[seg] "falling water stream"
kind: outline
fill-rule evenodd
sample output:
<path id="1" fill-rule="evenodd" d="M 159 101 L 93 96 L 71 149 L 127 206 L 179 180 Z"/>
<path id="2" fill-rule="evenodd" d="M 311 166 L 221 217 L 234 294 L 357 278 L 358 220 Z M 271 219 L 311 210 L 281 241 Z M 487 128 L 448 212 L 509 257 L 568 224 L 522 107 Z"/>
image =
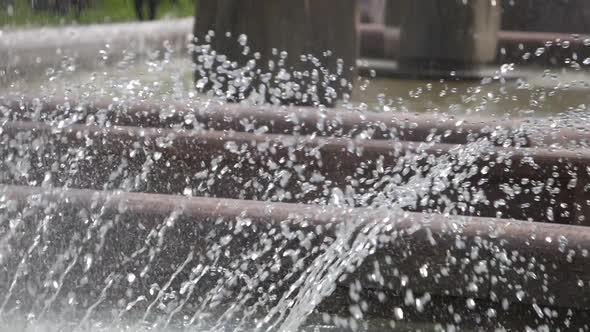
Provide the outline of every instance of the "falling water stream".
<path id="1" fill-rule="evenodd" d="M 515 250 L 471 244 L 459 229 L 492 205 L 496 211 L 487 218 L 506 218 L 505 206 L 520 204 L 524 217 L 546 222 L 570 217 L 557 193 L 561 179 L 505 180 L 502 197 L 490 197 L 484 180 L 496 163 L 510 171 L 510 153 L 490 155 L 499 148 L 522 148 L 524 135 L 535 140 L 565 128 L 587 135 L 589 95 L 587 69 L 555 70 L 522 70 L 522 77 L 506 79 L 506 72 L 519 72 L 519 66 L 498 67 L 495 74 L 475 82 L 455 82 L 451 80 L 406 81 L 365 78 L 343 83 L 334 72 L 316 84 L 352 84 L 355 91 L 337 106 L 351 113 L 371 112 L 396 114 L 429 112 L 461 133 L 468 116 L 492 116 L 501 120 L 530 117 L 511 129 L 490 125 L 486 135 L 473 136 L 463 145 L 441 145 L 453 132 L 435 132 L 404 150 L 404 137 L 391 130 L 382 141 L 390 155 L 369 154 L 374 127 L 354 133 L 337 130 L 341 123 L 318 122 L 314 135 L 270 135 L 268 126 L 245 120 L 239 124 L 247 139 L 230 130 L 216 132 L 189 114 L 176 122 L 174 106 L 162 108 L 159 129 L 143 127 L 129 135 L 117 126 L 115 114 L 141 102 L 183 106 L 195 112 L 230 105 L 225 98 L 248 86 L 257 62 L 235 65 L 201 44 L 197 66 L 211 84 L 217 74 L 232 72 L 232 89 L 221 83 L 206 91 L 202 82 L 193 83 L 194 65 L 171 49 L 140 59 L 129 53 L 114 66 L 106 65 L 111 49 L 97 55 L 97 68 L 91 72 L 77 68 L 75 58 L 67 58 L 39 78 L 11 81 L 0 96 L 5 101 L 21 101 L 20 110 L 0 105 L 1 119 L 0 273 L 0 331 L 295 331 L 370 330 L 431 331 L 512 330 L 500 311 L 512 308 L 507 304 L 527 297 L 518 279 L 499 280 L 510 290 L 488 302 L 481 300 L 489 281 L 487 277 L 496 264 L 508 269 L 519 259 L 530 262 L 521 274 L 536 280 L 550 279 L 555 267 L 545 266 L 540 257 L 519 256 Z M 407 240 L 415 233 L 426 234 L 429 244 L 421 244 L 436 251 L 438 238 L 431 232 L 432 215 L 458 218 L 454 246 L 463 256 L 450 251 L 444 262 L 415 257 L 418 267 L 405 270 L 397 264 L 420 250 Z M 569 326 L 587 330 L 574 313 L 556 310 L 535 301 L 520 305 L 523 317 L 536 317 L 525 324 L 529 331 L 569 330 Z M 448 282 L 449 270 L 464 278 L 456 281 L 463 295 L 448 302 L 420 287 L 422 281 Z M 268 79 L 278 82 L 277 96 L 298 94 L 297 75 L 283 68 Z M 555 249 L 564 261 L 575 255 L 587 257 L 588 248 L 567 247 L 567 239 L 554 235 Z M 170 205 L 163 195 L 143 203 L 124 196 L 128 193 L 175 194 L 178 203 Z M 577 140 L 564 144 L 538 145 L 553 151 L 584 150 L 587 141 Z M 8 193 L 15 186 L 37 186 L 46 191 L 18 197 Z M 263 91 L 240 100 L 242 107 L 264 107 Z M 217 198 L 244 199 L 230 214 Z M 549 194 L 541 214 L 521 199 L 539 200 Z M 214 150 L 198 144 L 209 134 L 221 143 Z M 42 103 L 60 97 L 59 110 L 45 111 Z M 198 196 L 212 200 L 211 207 L 191 208 Z M 346 140 L 351 143 L 336 154 L 325 147 Z M 321 58 L 301 57 L 321 69 Z M 351 160 L 350 169 L 339 171 L 340 160 Z M 43 130 L 25 126 L 32 121 L 43 124 Z M 554 290 L 547 288 L 543 297 L 551 300 Z M 288 55 L 277 52 L 277 66 Z M 97 109 L 90 108 L 97 101 L 108 101 Z M 309 205 L 329 216 L 320 218 Z M 441 146 L 448 148 L 444 153 L 432 153 Z M 278 221 L 268 215 L 280 210 Z M 327 112 L 324 107 L 316 105 L 317 113 Z M 302 205 L 275 205 L 281 203 L 306 203 Z M 565 163 L 564 170 L 578 171 Z M 407 131 L 418 125 L 407 123 Z"/>

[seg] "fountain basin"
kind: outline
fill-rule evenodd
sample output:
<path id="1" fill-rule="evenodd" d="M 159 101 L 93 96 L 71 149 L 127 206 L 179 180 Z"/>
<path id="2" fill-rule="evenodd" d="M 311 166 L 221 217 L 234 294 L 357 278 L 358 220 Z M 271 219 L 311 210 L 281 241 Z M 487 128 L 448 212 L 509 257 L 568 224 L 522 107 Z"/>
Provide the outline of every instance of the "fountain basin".
<path id="1" fill-rule="evenodd" d="M 363 289 L 384 289 L 403 294 L 408 288 L 417 293 L 446 296 L 526 303 L 571 308 L 588 308 L 590 304 L 588 288 L 578 284 L 590 282 L 590 257 L 581 252 L 590 245 L 590 233 L 585 227 L 484 218 L 452 216 L 396 211 L 383 211 L 358 208 L 339 209 L 306 205 L 207 198 L 189 198 L 169 195 L 13 186 L 1 186 L 3 212 L 14 217 L 21 213 L 19 225 L 3 235 L 3 279 L 9 280 L 22 258 L 31 261 L 42 258 L 50 262 L 76 238 L 92 229 L 101 231 L 91 239 L 80 238 L 84 245 L 79 253 L 92 252 L 97 244 L 102 250 L 88 271 L 72 270 L 68 276 L 74 284 L 85 275 L 92 276 L 96 284 L 89 283 L 85 287 L 104 287 L 103 279 L 117 274 L 116 286 L 108 290 L 113 303 L 129 284 L 122 278 L 144 266 L 128 260 L 133 254 L 149 256 L 148 251 L 140 252 L 143 245 L 158 245 L 156 260 L 149 270 L 149 280 L 162 285 L 182 264 L 191 251 L 194 258 L 206 255 L 207 243 L 214 243 L 216 236 L 210 237 L 213 229 L 222 234 L 231 234 L 231 226 L 237 220 L 247 220 L 251 223 L 227 246 L 230 252 L 246 254 L 249 248 L 258 242 L 258 238 L 248 238 L 259 230 L 268 231 L 274 227 L 285 228 L 311 236 L 313 242 L 330 238 L 351 224 L 377 225 L 385 231 L 375 248 L 374 260 L 381 263 L 380 275 L 371 279 L 372 258 L 360 266 L 351 266 L 351 271 L 340 282 L 344 285 L 356 278 L 362 279 Z M 30 264 L 24 281 L 13 290 L 13 297 L 27 303 L 26 283 L 35 283 L 35 278 L 45 274 L 33 269 L 46 269 L 51 266 Z M 20 256 L 36 234 L 35 229 L 43 235 L 42 242 L 50 247 L 43 250 L 41 244 L 26 256 Z M 192 267 L 199 262 L 191 260 L 172 281 L 178 286 L 187 279 Z M 278 282 L 286 275 L 278 272 L 261 283 Z M 151 230 L 158 230 L 159 244 L 149 242 Z M 41 230 L 39 222 L 48 216 L 52 227 Z M 94 216 L 92 223 L 84 222 L 84 216 Z M 151 282 L 144 281 L 136 287 L 149 287 Z M 316 234 L 317 227 L 323 228 L 324 232 Z M 403 277 L 411 277 L 404 286 Z M 429 273 L 420 272 L 426 265 Z M 137 293 L 146 294 L 149 290 L 143 289 Z M 60 214 L 48 214 L 49 209 Z M 15 254 L 7 257 L 6 251 Z M 477 288 L 469 287 L 474 282 Z"/>
<path id="2" fill-rule="evenodd" d="M 345 192 L 350 189 L 366 195 L 362 204 L 367 204 L 386 190 L 394 201 L 414 192 L 394 189 L 399 185 L 406 184 L 440 167 L 464 174 L 456 179 L 449 174 L 442 181 L 455 181 L 453 185 L 442 192 L 431 192 L 429 200 L 417 202 L 406 207 L 411 210 L 577 224 L 585 224 L 587 217 L 586 166 L 590 158 L 585 151 L 557 151 L 541 148 L 502 148 L 483 144 L 459 145 L 410 142 L 387 140 L 371 140 L 247 133 L 243 132 L 83 125 L 70 125 L 60 128 L 50 124 L 17 121 L 4 123 L 2 136 L 4 161 L 1 181 L 6 184 L 64 186 L 85 189 L 133 191 L 245 199 L 326 204 L 335 185 Z M 462 208 L 446 209 L 452 201 L 463 202 Z M 480 191 L 487 196 L 474 200 L 468 198 Z M 430 191 L 435 183 L 426 183 L 419 190 Z"/>

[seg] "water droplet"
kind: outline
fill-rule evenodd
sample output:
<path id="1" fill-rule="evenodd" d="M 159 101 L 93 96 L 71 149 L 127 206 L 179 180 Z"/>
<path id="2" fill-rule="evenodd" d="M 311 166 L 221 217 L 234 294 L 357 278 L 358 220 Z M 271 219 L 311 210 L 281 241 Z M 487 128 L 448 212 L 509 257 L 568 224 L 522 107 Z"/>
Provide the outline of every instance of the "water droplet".
<path id="1" fill-rule="evenodd" d="M 91 254 L 86 254 L 84 257 L 84 272 L 86 272 L 91 268 L 93 261 L 93 255 Z"/>
<path id="2" fill-rule="evenodd" d="M 496 317 L 497 313 L 495 309 L 491 308 L 490 308 L 486 311 L 486 315 L 490 318 L 492 318 Z"/>
<path id="3" fill-rule="evenodd" d="M 238 39 L 239 44 L 243 46 L 246 46 L 248 42 L 248 38 L 247 35 L 243 34 L 240 34 L 239 38 Z"/>
<path id="4" fill-rule="evenodd" d="M 395 307 L 394 310 L 394 315 L 395 319 L 400 320 L 402 320 L 404 317 L 404 313 L 401 307 Z"/>
<path id="5" fill-rule="evenodd" d="M 539 304 L 533 303 L 532 306 L 539 318 L 543 318 L 544 316 L 542 309 L 537 305 Z"/>
<path id="6" fill-rule="evenodd" d="M 428 266 L 429 265 L 425 264 L 421 266 L 419 270 L 421 276 L 424 278 L 428 277 Z"/>

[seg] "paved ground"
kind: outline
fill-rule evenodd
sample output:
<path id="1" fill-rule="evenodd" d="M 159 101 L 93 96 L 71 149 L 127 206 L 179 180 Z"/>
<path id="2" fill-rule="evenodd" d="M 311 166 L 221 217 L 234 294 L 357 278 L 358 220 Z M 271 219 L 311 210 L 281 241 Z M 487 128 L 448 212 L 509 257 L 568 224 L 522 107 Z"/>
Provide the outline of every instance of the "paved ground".
<path id="1" fill-rule="evenodd" d="M 0 36 L 0 69 L 5 71 L 4 77 L 0 77 L 0 81 L 12 80 L 16 77 L 29 78 L 44 72 L 46 68 L 60 65 L 64 58 L 71 57 L 75 58 L 79 66 L 92 70 L 100 63 L 100 59 L 104 54 L 108 55 L 113 62 L 124 57 L 127 52 L 122 51 L 132 51 L 139 55 L 144 55 L 149 52 L 163 48 L 166 41 L 166 46 L 178 51 L 184 50 L 187 39 L 192 30 L 193 18 L 149 22 L 133 23 L 102 24 L 81 26 L 57 27 L 4 31 Z"/>

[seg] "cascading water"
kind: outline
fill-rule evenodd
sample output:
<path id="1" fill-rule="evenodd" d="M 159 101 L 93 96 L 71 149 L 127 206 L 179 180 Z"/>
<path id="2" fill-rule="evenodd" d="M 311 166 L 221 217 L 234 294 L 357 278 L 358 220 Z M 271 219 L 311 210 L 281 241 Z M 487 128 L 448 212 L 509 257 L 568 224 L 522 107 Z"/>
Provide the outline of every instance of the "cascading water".
<path id="1" fill-rule="evenodd" d="M 381 115 L 397 115 L 412 102 L 381 94 L 375 103 L 359 103 L 352 94 L 339 107 L 348 109 L 336 114 L 318 104 L 313 111 L 320 119 L 311 130 L 294 110 L 279 105 L 281 99 L 315 101 L 317 91 L 332 95 L 338 86 L 353 84 L 323 70 L 320 57 L 301 56 L 316 68 L 308 73 L 291 73 L 280 64 L 288 54 L 277 52 L 276 68 L 266 73 L 254 59 L 241 68 L 203 45 L 197 47 L 197 90 L 192 88 L 192 73 L 168 52 L 139 62 L 128 56 L 114 68 L 88 74 L 76 70 L 75 59 L 66 59 L 60 68 L 47 70 L 47 79 L 37 84 L 12 83 L 3 96 L 1 137 L 0 304 L 1 330 L 184 331 L 409 330 L 512 330 L 504 313 L 513 307 L 532 321 L 523 323 L 530 331 L 588 329 L 583 313 L 552 308 L 561 298 L 551 286 L 560 268 L 535 255 L 534 249 L 551 244 L 562 262 L 589 255 L 587 248 L 568 246 L 568 237 L 558 233 L 551 236 L 530 228 L 531 251 L 519 249 L 516 238 L 494 242 L 504 231 L 522 225 L 511 218 L 552 222 L 578 216 L 559 196 L 565 178 L 574 188 L 587 169 L 569 161 L 557 162 L 545 178 L 528 179 L 520 168 L 538 168 L 548 157 L 526 149 L 532 142 L 548 151 L 585 148 L 585 128 L 579 128 L 577 138 L 561 144 L 541 140 L 563 128 L 574 129 L 589 116 L 584 103 L 548 119 L 514 120 L 511 128 L 484 123 L 480 132 L 469 129 L 465 113 L 481 113 L 529 88 L 542 101 L 568 83 L 561 81 L 546 90 L 527 87 L 525 81 L 505 81 L 499 68 L 497 76 L 466 88 L 448 112 L 440 109 L 433 95 L 458 94 L 451 83 L 429 84 L 409 92 L 410 100 L 431 97 L 437 123 L 451 124 L 442 131 L 431 130 L 421 141 L 407 142 L 420 125 L 411 121 L 396 123 L 365 123 L 357 128 L 346 128 L 345 113 L 363 118 L 372 107 Z M 242 117 L 203 121 L 218 109 L 257 108 L 270 113 L 268 98 L 285 113 L 282 133 L 278 122 Z M 163 105 L 159 111 L 131 112 L 134 105 L 148 100 Z M 509 219 L 497 229 L 491 218 Z M 464 137 L 464 144 L 450 144 L 456 135 Z M 590 287 L 581 272 L 579 288 Z M 530 205 L 542 200 L 543 212 Z M 135 120 L 150 124 L 131 128 Z M 244 94 L 237 104 L 226 102 Z M 495 171 L 501 180 L 490 180 Z"/>

